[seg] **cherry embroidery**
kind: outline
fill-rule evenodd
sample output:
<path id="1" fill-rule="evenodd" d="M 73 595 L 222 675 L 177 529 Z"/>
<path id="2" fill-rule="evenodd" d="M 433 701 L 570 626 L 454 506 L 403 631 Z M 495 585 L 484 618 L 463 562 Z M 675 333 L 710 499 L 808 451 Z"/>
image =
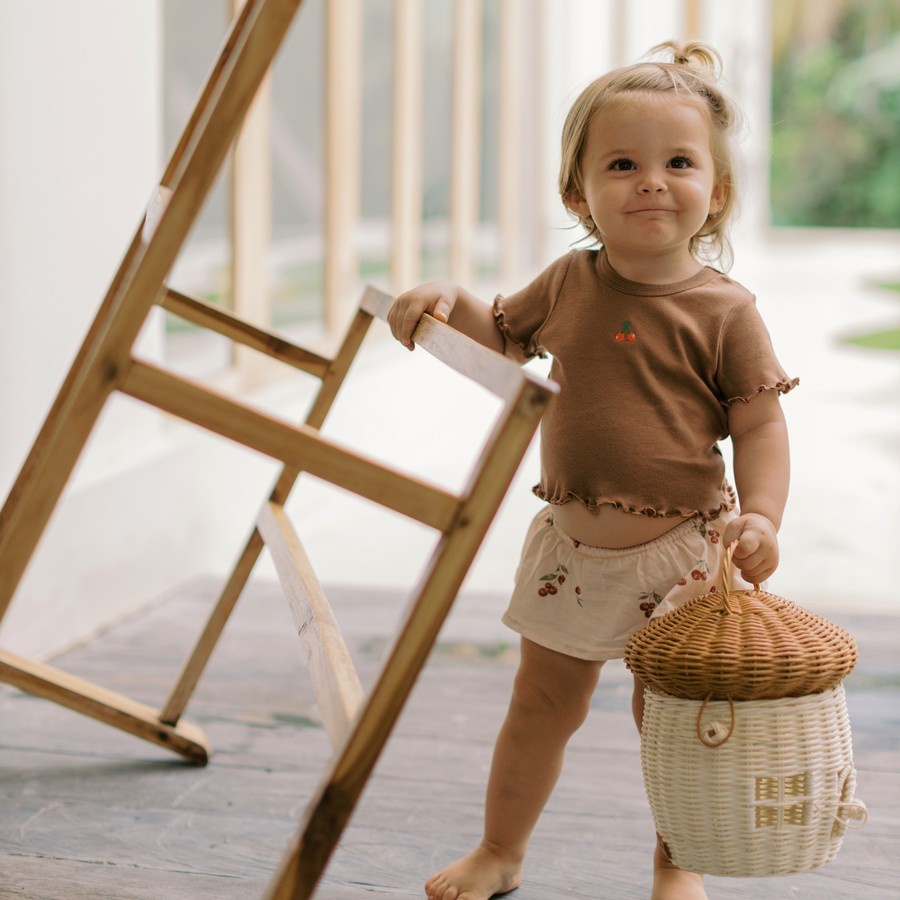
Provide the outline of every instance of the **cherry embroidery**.
<path id="1" fill-rule="evenodd" d="M 658 592 L 653 591 L 640 594 L 639 598 L 642 602 L 639 607 L 646 618 L 650 618 L 656 608 L 663 600 L 662 596 Z"/>
<path id="2" fill-rule="evenodd" d="M 707 524 L 702 522 L 698 522 L 694 524 L 694 526 L 702 536 L 707 537 L 711 543 L 720 543 L 721 534 L 716 530 L 707 526 Z"/>
<path id="3" fill-rule="evenodd" d="M 544 583 L 539 588 L 537 592 L 541 597 L 558 594 L 558 587 L 566 583 L 566 577 L 569 573 L 565 565 L 560 564 L 556 568 L 554 572 L 540 577 L 540 581 Z M 576 596 L 576 601 L 579 606 L 583 606 L 583 602 L 581 598 L 581 587 L 576 585 L 574 589 Z"/>
<path id="4" fill-rule="evenodd" d="M 630 320 L 622 323 L 622 329 L 614 335 L 614 340 L 617 342 L 623 342 L 631 343 L 635 342 L 637 336 L 633 329 Z"/>
<path id="5" fill-rule="evenodd" d="M 698 560 L 695 566 L 690 573 L 693 580 L 698 581 L 707 581 L 710 571 L 708 563 L 702 560 Z"/>
<path id="6" fill-rule="evenodd" d="M 538 589 L 539 596 L 555 595 L 558 591 L 557 585 L 554 583 L 558 581 L 561 584 L 565 582 L 565 575 L 569 570 L 563 565 L 558 565 L 553 573 L 541 576 L 540 580 L 544 584 Z"/>

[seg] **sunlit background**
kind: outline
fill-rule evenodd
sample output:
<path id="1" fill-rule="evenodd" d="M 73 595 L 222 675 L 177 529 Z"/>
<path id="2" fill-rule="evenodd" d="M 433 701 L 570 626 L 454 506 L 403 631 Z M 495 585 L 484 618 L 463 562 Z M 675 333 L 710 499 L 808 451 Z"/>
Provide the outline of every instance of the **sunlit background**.
<path id="1" fill-rule="evenodd" d="M 900 0 L 305 0 L 242 138 L 242 148 L 223 171 L 171 274 L 169 284 L 317 348 L 334 346 L 365 282 L 396 292 L 428 278 L 456 277 L 488 300 L 525 282 L 579 238 L 554 192 L 559 129 L 569 102 L 590 79 L 670 38 L 700 37 L 721 50 L 730 90 L 747 116 L 734 275 L 756 293 L 784 365 L 802 386 L 783 401 L 793 436 L 794 489 L 782 536 L 784 561 L 772 589 L 812 607 L 899 610 L 888 575 L 900 524 Z M 0 497 L 12 484 L 189 115 L 235 11 L 230 0 L 0 0 Z M 77 470 L 0 633 L 12 650 L 45 655 L 76 642 L 195 578 L 229 571 L 279 466 L 123 399 L 114 398 Z M 491 400 L 420 353 L 406 354 L 380 331 L 368 342 L 325 431 L 363 452 L 456 489 L 496 412 Z M 412 589 L 435 535 L 327 486 L 301 478 L 289 509 L 324 582 Z M 297 422 L 315 386 L 158 310 L 141 338 L 143 354 Z M 528 520 L 539 506 L 529 491 L 538 474 L 531 452 L 473 568 L 466 589 L 489 597 L 499 616 Z M 272 577 L 264 559 L 258 577 Z"/>

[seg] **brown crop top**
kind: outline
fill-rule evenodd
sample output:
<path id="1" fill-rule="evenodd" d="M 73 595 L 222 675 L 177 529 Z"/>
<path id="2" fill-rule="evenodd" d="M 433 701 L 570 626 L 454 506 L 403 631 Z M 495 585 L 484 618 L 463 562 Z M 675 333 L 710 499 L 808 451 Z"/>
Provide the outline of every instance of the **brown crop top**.
<path id="1" fill-rule="evenodd" d="M 630 512 L 654 516 L 701 516 L 709 519 L 734 506 L 718 441 L 727 437 L 727 407 L 770 389 L 784 394 L 799 382 L 783 373 L 751 292 L 714 269 L 705 268 L 689 280 L 670 285 L 646 285 L 623 279 L 612 269 L 603 250 L 575 250 L 555 262 L 520 292 L 494 300 L 494 317 L 505 341 L 516 343 L 528 357 L 549 354 L 552 358 L 550 377 L 560 385 L 560 393 L 543 417 L 541 428 L 541 480 L 533 492 L 553 505 L 576 499 L 592 509 L 606 503 Z"/>

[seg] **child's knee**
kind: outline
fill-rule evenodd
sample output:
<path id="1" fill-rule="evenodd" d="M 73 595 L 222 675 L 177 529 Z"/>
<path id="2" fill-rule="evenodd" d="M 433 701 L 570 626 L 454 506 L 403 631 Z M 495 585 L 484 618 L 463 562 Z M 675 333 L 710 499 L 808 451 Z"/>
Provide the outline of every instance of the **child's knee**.
<path id="1" fill-rule="evenodd" d="M 533 660 L 523 661 L 515 680 L 512 703 L 514 711 L 531 721 L 571 733 L 578 729 L 588 714 L 600 667 L 600 663 L 586 663 L 581 660 L 569 660 L 560 667 L 555 665 L 544 667 Z"/>
<path id="2" fill-rule="evenodd" d="M 529 729 L 545 727 L 571 734 L 579 728 L 586 718 L 590 705 L 590 698 L 571 692 L 554 691 L 545 686 L 528 681 L 517 679 L 512 696 L 512 712 L 521 716 L 528 724 Z"/>

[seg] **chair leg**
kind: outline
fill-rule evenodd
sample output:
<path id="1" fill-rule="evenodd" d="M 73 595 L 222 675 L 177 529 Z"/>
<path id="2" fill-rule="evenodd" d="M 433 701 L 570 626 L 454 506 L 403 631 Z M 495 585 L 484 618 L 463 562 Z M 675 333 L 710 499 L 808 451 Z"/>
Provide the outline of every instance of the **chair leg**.
<path id="1" fill-rule="evenodd" d="M 55 668 L 23 658 L 0 649 L 0 680 L 7 682 L 26 692 L 46 699 L 168 749 L 198 765 L 205 765 L 209 758 L 209 746 L 203 731 L 187 722 L 175 727 L 162 722 L 156 710 L 146 705 Z"/>

